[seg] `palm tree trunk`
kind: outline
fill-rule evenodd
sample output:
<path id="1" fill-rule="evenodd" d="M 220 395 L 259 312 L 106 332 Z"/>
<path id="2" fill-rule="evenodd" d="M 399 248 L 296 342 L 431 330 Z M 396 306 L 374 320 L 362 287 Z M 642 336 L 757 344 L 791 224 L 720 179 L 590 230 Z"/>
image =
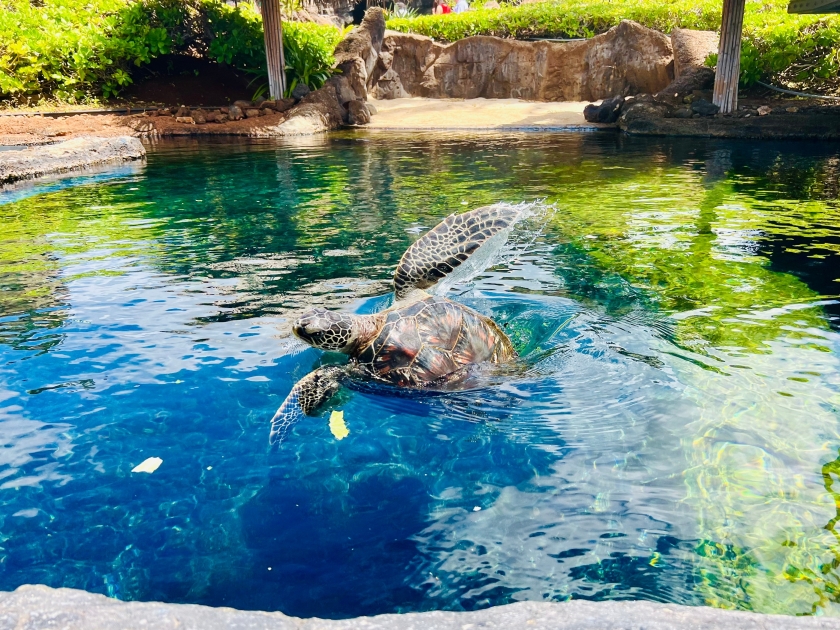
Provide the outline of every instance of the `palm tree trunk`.
<path id="1" fill-rule="evenodd" d="M 737 108 L 738 87 L 740 70 L 740 59 L 742 31 L 744 16 L 745 0 L 724 0 L 722 17 L 721 32 L 713 96 L 713 103 L 719 106 L 721 113 L 733 113 Z"/>
<path id="2" fill-rule="evenodd" d="M 286 88 L 285 73 L 285 63 L 283 51 L 282 19 L 278 0 L 261 0 L 261 12 L 263 20 L 266 55 L 269 83 L 270 99 L 282 99 Z"/>

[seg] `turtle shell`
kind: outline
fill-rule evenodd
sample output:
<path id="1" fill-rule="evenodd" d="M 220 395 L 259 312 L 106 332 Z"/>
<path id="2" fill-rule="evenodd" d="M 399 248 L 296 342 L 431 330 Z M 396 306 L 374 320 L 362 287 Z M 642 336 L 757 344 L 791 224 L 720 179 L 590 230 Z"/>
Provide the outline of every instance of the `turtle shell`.
<path id="1" fill-rule="evenodd" d="M 485 362 L 498 363 L 516 356 L 509 340 L 493 321 L 466 307 L 443 298 L 433 296 L 386 312 L 382 328 L 372 342 L 360 349 L 355 360 L 373 375 L 399 386 L 420 387 L 439 381 L 462 370 L 465 366 Z"/>

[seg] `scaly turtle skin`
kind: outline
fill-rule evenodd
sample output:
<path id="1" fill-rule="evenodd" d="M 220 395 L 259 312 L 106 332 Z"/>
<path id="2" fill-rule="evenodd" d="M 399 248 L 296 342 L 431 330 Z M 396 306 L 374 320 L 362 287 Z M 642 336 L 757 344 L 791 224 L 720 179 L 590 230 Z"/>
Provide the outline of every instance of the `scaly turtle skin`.
<path id="1" fill-rule="evenodd" d="M 308 312 L 293 325 L 294 334 L 314 347 L 345 353 L 351 358 L 346 367 L 329 366 L 315 370 L 296 384 L 273 418 L 270 439 L 272 444 L 281 442 L 294 423 L 305 415 L 310 415 L 338 391 L 342 379 L 360 373 L 365 376 L 401 387 L 427 388 L 457 379 L 471 365 L 509 361 L 517 355 L 510 341 L 492 320 L 463 305 L 422 291 L 454 271 L 482 246 L 495 237 L 506 238 L 508 229 L 520 216 L 518 208 L 489 206 L 458 215 L 451 215 L 408 248 L 397 267 L 394 280 L 396 303 L 385 311 L 371 315 L 353 315 L 318 309 Z"/>

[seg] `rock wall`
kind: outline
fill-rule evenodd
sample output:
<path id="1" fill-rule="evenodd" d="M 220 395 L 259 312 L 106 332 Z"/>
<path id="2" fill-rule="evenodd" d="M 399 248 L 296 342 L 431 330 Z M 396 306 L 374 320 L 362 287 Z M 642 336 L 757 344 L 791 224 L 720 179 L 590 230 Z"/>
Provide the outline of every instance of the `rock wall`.
<path id="1" fill-rule="evenodd" d="M 485 36 L 470 37 L 447 45 L 440 44 L 427 37 L 387 31 L 372 78 L 370 92 L 376 99 L 388 99 L 415 96 L 435 98 L 514 98 L 549 101 L 577 101 L 596 100 L 616 95 L 659 92 L 674 80 L 672 45 L 667 36 L 631 21 L 623 21 L 607 32 L 585 41 L 564 43 L 546 42 L 528 42 Z"/>

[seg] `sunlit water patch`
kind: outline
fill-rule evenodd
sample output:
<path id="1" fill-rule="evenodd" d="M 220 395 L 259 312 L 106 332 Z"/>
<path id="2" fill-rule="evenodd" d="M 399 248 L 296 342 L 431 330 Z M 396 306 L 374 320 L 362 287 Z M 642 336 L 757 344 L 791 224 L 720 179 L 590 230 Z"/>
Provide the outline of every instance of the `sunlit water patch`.
<path id="1" fill-rule="evenodd" d="M 125 599 L 203 603 L 332 617 L 410 610 L 469 609 L 521 600 L 640 599 L 794 614 L 837 614 L 840 415 L 840 211 L 837 206 L 837 153 L 830 147 L 631 139 L 611 134 L 525 135 L 466 137 L 332 136 L 302 143 L 165 143 L 152 147 L 146 165 L 4 193 L 0 209 L 0 589 L 35 582 L 81 588 Z M 314 305 L 369 313 L 388 306 L 390 276 L 405 248 L 447 214 L 491 203 L 534 203 L 554 208 L 519 228 L 500 263 L 446 294 L 494 318 L 509 334 L 521 357 L 463 392 L 402 396 L 386 389 L 355 387 L 341 391 L 331 408 L 342 410 L 349 435 L 337 440 L 324 413 L 297 425 L 279 452 L 268 449 L 268 421 L 295 382 L 321 363 L 341 360 L 303 346 L 288 334 L 293 317 Z M 152 474 L 131 471 L 150 456 L 163 459 Z"/>

